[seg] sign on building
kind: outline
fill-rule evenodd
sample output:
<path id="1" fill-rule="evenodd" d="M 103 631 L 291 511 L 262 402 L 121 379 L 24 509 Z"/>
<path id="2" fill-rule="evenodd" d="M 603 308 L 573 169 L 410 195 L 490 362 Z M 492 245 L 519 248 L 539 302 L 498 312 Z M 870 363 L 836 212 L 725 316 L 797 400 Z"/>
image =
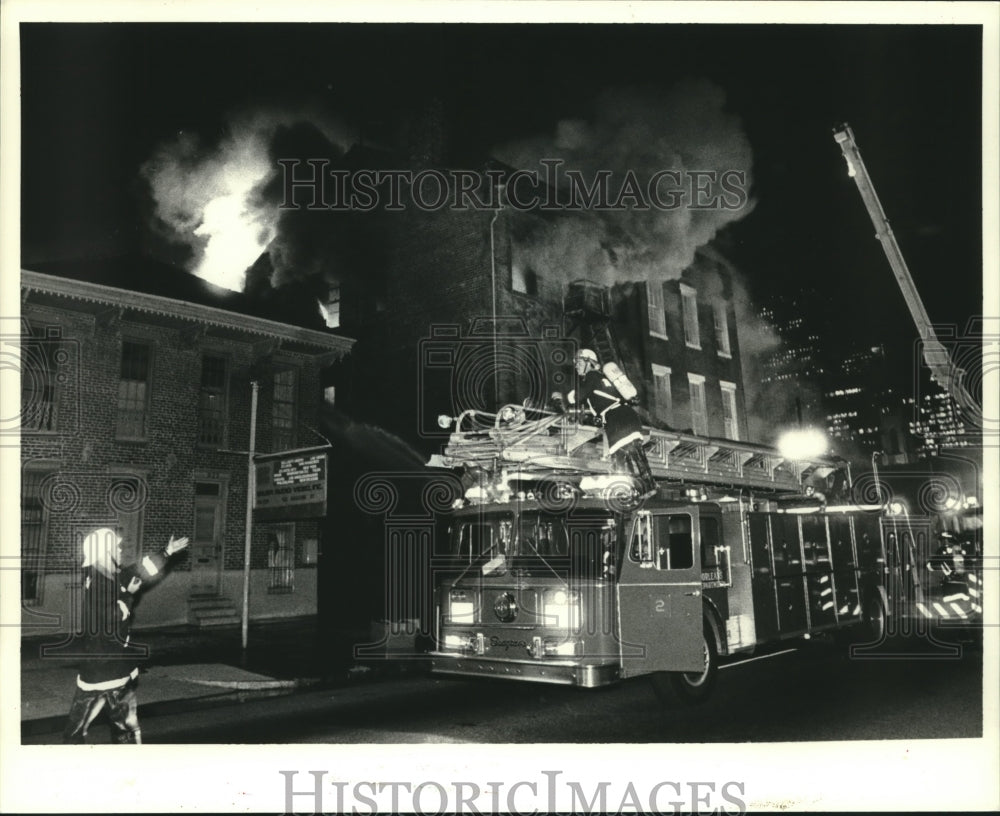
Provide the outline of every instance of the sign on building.
<path id="1" fill-rule="evenodd" d="M 255 457 L 255 490 L 253 510 L 253 521 L 258 522 L 280 521 L 322 517 L 326 515 L 327 484 L 327 452 L 325 448 L 273 454 L 266 454 Z"/>

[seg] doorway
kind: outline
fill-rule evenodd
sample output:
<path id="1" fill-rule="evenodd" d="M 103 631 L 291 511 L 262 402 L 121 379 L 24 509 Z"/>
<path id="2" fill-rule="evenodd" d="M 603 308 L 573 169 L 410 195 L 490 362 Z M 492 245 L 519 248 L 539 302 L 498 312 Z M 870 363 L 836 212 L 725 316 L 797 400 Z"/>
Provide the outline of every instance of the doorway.
<path id="1" fill-rule="evenodd" d="M 220 589 L 221 579 L 223 531 L 224 527 L 224 504 L 225 492 L 221 483 L 213 481 L 197 481 L 195 485 L 194 532 L 191 544 L 192 580 L 191 594 L 217 595 Z"/>

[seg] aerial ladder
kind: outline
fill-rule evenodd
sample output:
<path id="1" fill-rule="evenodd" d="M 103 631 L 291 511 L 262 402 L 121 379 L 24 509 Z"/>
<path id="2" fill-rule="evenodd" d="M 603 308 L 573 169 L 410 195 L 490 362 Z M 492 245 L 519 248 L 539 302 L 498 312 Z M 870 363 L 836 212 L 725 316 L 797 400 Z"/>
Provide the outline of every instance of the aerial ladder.
<path id="1" fill-rule="evenodd" d="M 966 411 L 974 411 L 977 402 L 967 389 L 965 383 L 966 372 L 955 364 L 944 345 L 939 340 L 921 299 L 863 160 L 851 128 L 845 123 L 834 129 L 834 138 L 840 147 L 847 163 L 849 176 L 854 179 L 876 231 L 876 235 L 882 246 L 915 324 L 921 339 L 924 359 L 935 381 Z"/>
<path id="2" fill-rule="evenodd" d="M 921 338 L 924 360 L 933 378 L 967 413 L 978 412 L 978 403 L 965 384 L 966 372 L 954 362 L 944 345 L 939 340 L 921 299 L 863 160 L 851 128 L 845 123 L 833 129 L 833 135 L 847 162 L 848 174 L 855 182 L 902 294 Z M 896 523 L 886 528 L 886 533 L 898 537 L 898 544 L 904 551 L 899 554 L 910 562 L 909 579 L 912 583 L 908 594 L 923 617 L 930 618 L 967 620 L 972 614 L 981 614 L 982 607 L 978 589 L 981 584 L 981 572 L 970 571 L 967 578 L 970 595 L 963 591 L 937 601 L 926 595 L 917 567 L 921 560 L 914 548 L 914 537 Z M 907 525 L 911 523 L 908 519 L 901 522 Z"/>

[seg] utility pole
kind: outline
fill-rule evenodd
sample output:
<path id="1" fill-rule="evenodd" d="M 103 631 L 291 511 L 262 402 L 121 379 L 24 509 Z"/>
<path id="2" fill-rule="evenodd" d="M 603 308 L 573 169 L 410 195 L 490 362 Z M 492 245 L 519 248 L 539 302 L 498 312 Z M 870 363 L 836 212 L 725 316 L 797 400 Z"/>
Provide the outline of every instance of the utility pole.
<path id="1" fill-rule="evenodd" d="M 259 384 L 255 379 L 251 383 L 252 388 L 251 401 L 250 431 L 248 451 L 248 472 L 246 506 L 242 612 L 241 616 L 242 648 L 245 652 L 248 645 L 249 599 L 251 567 L 251 554 L 253 511 L 253 507 L 255 492 L 255 467 L 254 458 Z"/>

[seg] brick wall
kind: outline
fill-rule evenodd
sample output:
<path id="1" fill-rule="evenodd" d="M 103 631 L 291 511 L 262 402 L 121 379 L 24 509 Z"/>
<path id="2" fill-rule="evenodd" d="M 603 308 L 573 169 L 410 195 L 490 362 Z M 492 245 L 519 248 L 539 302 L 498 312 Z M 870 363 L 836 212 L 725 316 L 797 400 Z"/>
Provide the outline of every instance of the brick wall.
<path id="1" fill-rule="evenodd" d="M 59 367 L 58 416 L 55 431 L 21 433 L 24 481 L 34 478 L 41 486 L 47 521 L 44 571 L 70 572 L 80 563 L 80 537 L 96 526 L 112 523 L 124 512 L 140 519 L 140 547 L 147 552 L 162 548 L 171 536 L 193 535 L 195 486 L 197 480 L 215 480 L 224 484 L 223 569 L 243 569 L 247 475 L 247 456 L 197 444 L 202 355 L 207 352 L 225 357 L 228 367 L 226 450 L 246 452 L 249 442 L 252 347 L 249 343 L 205 337 L 192 341 L 176 329 L 142 321 L 122 320 L 103 321 L 89 314 L 37 306 L 27 302 L 22 312 L 33 328 L 48 328 L 59 336 L 48 338 L 66 352 Z M 321 444 L 321 439 L 304 426 L 319 427 L 320 370 L 306 356 L 278 352 L 255 365 L 261 384 L 258 411 L 258 450 L 270 451 L 273 372 L 289 365 L 299 370 L 297 446 Z M 122 339 L 148 344 L 152 352 L 147 434 L 143 442 L 117 439 L 116 428 Z M 296 566 L 303 568 L 303 542 L 319 535 L 319 523 L 306 520 L 295 525 Z M 251 564 L 256 568 L 267 567 L 267 525 L 255 525 Z M 188 552 L 175 557 L 173 568 L 184 572 L 191 568 Z M 120 477 L 131 477 L 134 490 Z"/>

